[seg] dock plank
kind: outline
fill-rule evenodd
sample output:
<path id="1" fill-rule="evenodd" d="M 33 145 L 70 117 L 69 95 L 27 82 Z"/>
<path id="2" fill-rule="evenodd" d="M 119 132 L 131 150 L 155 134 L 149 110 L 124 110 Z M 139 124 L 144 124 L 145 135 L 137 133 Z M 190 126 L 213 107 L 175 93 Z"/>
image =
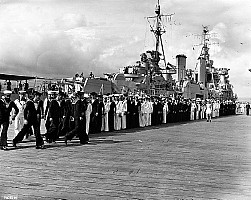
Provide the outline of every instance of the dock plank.
<path id="1" fill-rule="evenodd" d="M 79 145 L 76 138 L 65 147 L 63 140 L 59 140 L 56 144 L 46 144 L 47 148 L 43 150 L 36 150 L 34 141 L 28 141 L 18 144 L 18 149 L 12 148 L 8 151 L 0 151 L 0 155 L 2 159 L 0 174 L 0 198 L 4 199 L 8 195 L 22 199 L 173 199 L 177 200 L 222 199 L 230 200 L 235 199 L 251 199 L 251 117 L 241 115 L 214 119 L 211 124 L 203 121 L 162 125 L 157 127 L 140 128 L 111 133 L 103 133 L 90 136 L 90 145 Z M 13 137 L 13 127 L 10 126 L 9 143 Z"/>

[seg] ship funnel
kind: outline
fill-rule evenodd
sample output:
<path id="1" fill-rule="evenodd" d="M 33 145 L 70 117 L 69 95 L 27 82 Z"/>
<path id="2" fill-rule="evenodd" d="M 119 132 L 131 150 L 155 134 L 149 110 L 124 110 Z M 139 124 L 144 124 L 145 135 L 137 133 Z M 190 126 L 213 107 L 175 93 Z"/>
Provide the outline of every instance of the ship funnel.
<path id="1" fill-rule="evenodd" d="M 199 61 L 198 74 L 198 82 L 203 83 L 205 86 L 206 84 L 206 59 L 202 57 L 199 58 L 200 63 Z"/>
<path id="2" fill-rule="evenodd" d="M 183 55 L 177 55 L 176 58 L 176 65 L 178 69 L 178 81 L 184 80 L 186 75 L 186 58 L 187 58 L 186 56 L 182 54 Z"/>

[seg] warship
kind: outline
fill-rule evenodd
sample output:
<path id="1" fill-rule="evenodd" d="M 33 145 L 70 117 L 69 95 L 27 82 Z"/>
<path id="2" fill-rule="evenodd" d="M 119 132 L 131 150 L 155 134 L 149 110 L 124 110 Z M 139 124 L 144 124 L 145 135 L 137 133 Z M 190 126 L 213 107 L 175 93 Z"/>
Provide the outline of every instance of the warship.
<path id="1" fill-rule="evenodd" d="M 180 55 L 176 56 L 177 60 L 178 72 L 178 80 L 177 82 L 179 90 L 185 98 L 198 98 L 205 99 L 207 98 L 221 100 L 227 100 L 234 101 L 237 99 L 237 95 L 233 91 L 233 86 L 229 80 L 229 70 L 231 69 L 225 68 L 220 68 L 214 67 L 214 61 L 210 59 L 209 49 L 210 41 L 210 35 L 209 31 L 208 26 L 203 26 L 202 37 L 202 47 L 201 52 L 199 56 L 194 70 L 186 69 L 186 55 Z"/>
<path id="2" fill-rule="evenodd" d="M 54 89 L 61 89 L 67 93 L 71 93 L 75 91 L 83 91 L 87 93 L 95 92 L 101 94 L 116 94 L 114 93 L 147 95 L 151 96 L 180 97 L 188 99 L 194 99 L 198 98 L 203 99 L 212 98 L 220 100 L 230 100 L 235 101 L 237 97 L 233 92 L 233 87 L 230 83 L 229 78 L 229 68 L 217 68 L 213 66 L 214 62 L 210 58 L 209 50 L 210 40 L 210 32 L 207 26 L 203 26 L 201 47 L 201 51 L 194 69 L 188 69 L 186 65 L 186 55 L 181 54 L 176 56 L 176 66 L 166 61 L 163 42 L 162 35 L 166 33 L 164 22 L 170 22 L 173 14 L 168 14 L 166 15 L 161 13 L 160 4 L 158 0 L 155 9 L 155 16 L 146 17 L 150 27 L 150 31 L 154 34 L 155 40 L 155 48 L 140 54 L 140 60 L 135 62 L 135 64 L 120 68 L 118 72 L 110 73 L 105 73 L 103 77 L 95 77 L 92 71 L 89 76 L 85 77 L 81 74 L 76 74 L 74 77 L 55 80 L 44 80 L 42 84 L 35 89 L 37 89 L 46 93 L 47 90 Z M 172 78 L 175 74 L 176 79 Z"/>
<path id="3" fill-rule="evenodd" d="M 105 74 L 107 79 L 111 81 L 116 88 L 116 91 L 120 91 L 121 93 L 144 94 L 149 95 L 174 97 L 178 96 L 189 99 L 194 99 L 198 98 L 202 99 L 213 98 L 219 100 L 230 100 L 235 101 L 237 98 L 233 91 L 233 87 L 230 83 L 229 78 L 229 68 L 217 68 L 213 66 L 214 62 L 210 58 L 209 50 L 210 40 L 210 35 L 208 26 L 203 26 L 202 35 L 202 48 L 195 67 L 194 69 L 188 69 L 186 65 L 186 55 L 181 54 L 176 56 L 176 66 L 168 62 L 166 62 L 162 38 L 162 36 L 166 31 L 163 25 L 162 19 L 167 16 L 170 21 L 172 14 L 166 15 L 161 14 L 159 0 L 155 9 L 155 16 L 145 18 L 148 20 L 154 19 L 154 24 L 150 24 L 150 28 L 154 35 L 156 40 L 155 43 L 155 49 L 144 52 L 140 56 L 140 61 L 138 61 L 133 65 L 126 66 L 120 69 L 119 73 Z M 175 80 L 172 75 L 177 75 Z"/>
<path id="4" fill-rule="evenodd" d="M 189 99 L 198 99 L 196 98 L 204 99 L 211 98 L 219 100 L 228 100 L 235 101 L 237 98 L 233 91 L 233 87 L 230 83 L 229 78 L 229 68 L 217 68 L 213 66 L 214 62 L 210 58 L 209 50 L 210 40 L 210 35 L 208 26 L 203 26 L 202 37 L 202 48 L 195 67 L 194 70 L 190 69 L 187 69 L 186 62 L 187 56 L 182 54 L 176 56 L 176 66 L 166 61 L 164 51 L 162 39 L 162 34 L 166 33 L 162 21 L 163 17 L 167 17 L 170 19 L 173 14 L 169 15 L 165 15 L 161 14 L 159 0 L 155 10 L 155 16 L 151 17 L 147 17 L 147 20 L 154 19 L 155 23 L 154 25 L 150 25 L 151 31 L 154 35 L 156 40 L 155 44 L 155 49 L 141 54 L 141 59 L 134 65 L 132 65 L 121 68 L 119 73 L 109 74 L 107 78 L 113 82 L 120 91 L 134 94 L 137 93 L 149 95 L 174 97 L 179 96 Z M 176 74 L 176 80 L 171 76 Z"/>
<path id="5" fill-rule="evenodd" d="M 145 52 L 140 55 L 140 61 L 138 61 L 133 65 L 122 67 L 119 72 L 111 73 L 104 73 L 104 77 L 95 77 L 91 72 L 89 77 L 83 77 L 78 75 L 72 78 L 67 78 L 57 82 L 67 93 L 71 93 L 73 91 L 79 90 L 83 91 L 87 93 L 95 92 L 101 94 L 112 94 L 116 93 L 129 94 L 136 94 L 154 95 L 158 96 L 160 95 L 167 96 L 175 94 L 174 86 L 176 81 L 172 77 L 173 74 L 176 74 L 176 67 L 171 64 L 166 62 L 163 43 L 162 39 L 162 35 L 166 32 L 163 25 L 163 18 L 168 18 L 170 21 L 173 14 L 165 15 L 161 14 L 159 0 L 155 9 L 155 16 L 147 17 L 148 22 L 153 21 L 154 23 L 150 25 L 151 31 L 154 35 L 156 39 L 155 43 L 155 50 L 150 50 Z"/>
<path id="6" fill-rule="evenodd" d="M 133 94 L 137 93 L 142 94 L 153 96 L 166 96 L 175 95 L 175 81 L 172 76 L 172 75 L 177 73 L 176 67 L 170 63 L 166 61 L 163 42 L 162 35 L 166 33 L 165 27 L 163 21 L 171 21 L 172 14 L 162 14 L 161 12 L 159 0 L 155 8 L 155 16 L 145 17 L 149 23 L 151 32 L 154 34 L 155 40 L 155 46 L 154 50 L 149 50 L 145 52 L 140 55 L 140 60 L 133 65 L 122 67 L 118 73 L 106 74 L 105 73 L 106 77 L 116 85 L 117 89 L 123 93 Z"/>

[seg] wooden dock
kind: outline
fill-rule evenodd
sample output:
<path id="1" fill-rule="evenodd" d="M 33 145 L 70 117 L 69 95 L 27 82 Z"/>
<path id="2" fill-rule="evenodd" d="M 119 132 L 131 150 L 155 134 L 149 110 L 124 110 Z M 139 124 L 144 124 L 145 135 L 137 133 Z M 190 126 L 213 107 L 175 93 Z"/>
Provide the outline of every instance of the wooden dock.
<path id="1" fill-rule="evenodd" d="M 178 124 L 169 124 L 156 127 L 142 128 L 111 133 L 105 133 L 90 136 L 90 144 L 80 146 L 77 139 L 70 142 L 66 147 L 62 140 L 52 145 L 46 144 L 46 150 L 36 150 L 34 141 L 28 141 L 18 144 L 19 148 L 6 151 L 0 151 L 1 160 L 0 169 L 0 199 L 22 199 L 26 200 L 41 199 L 56 200 L 63 199 L 67 200 L 88 199 L 145 199 L 190 200 L 212 199 L 223 200 L 251 200 L 251 116 L 238 115 L 216 119 L 211 123 L 204 121 L 200 121 Z M 10 127 L 10 143 L 13 136 L 13 127 Z"/>

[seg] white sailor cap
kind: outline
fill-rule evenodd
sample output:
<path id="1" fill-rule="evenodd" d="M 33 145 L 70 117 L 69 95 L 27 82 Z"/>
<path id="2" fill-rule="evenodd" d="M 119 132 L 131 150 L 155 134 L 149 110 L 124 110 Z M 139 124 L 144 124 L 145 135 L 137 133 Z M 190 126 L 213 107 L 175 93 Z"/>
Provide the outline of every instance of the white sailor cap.
<path id="1" fill-rule="evenodd" d="M 5 95 L 9 95 L 12 94 L 12 91 L 8 90 L 6 90 L 3 92 Z"/>
<path id="2" fill-rule="evenodd" d="M 48 90 L 48 95 L 57 94 L 60 92 L 58 91 L 54 91 L 50 90 L 49 92 Z"/>
<path id="3" fill-rule="evenodd" d="M 86 93 L 84 93 L 84 98 L 88 98 L 90 96 Z"/>
<path id="4" fill-rule="evenodd" d="M 17 93 L 22 94 L 28 93 L 24 90 L 22 90 Z"/>

